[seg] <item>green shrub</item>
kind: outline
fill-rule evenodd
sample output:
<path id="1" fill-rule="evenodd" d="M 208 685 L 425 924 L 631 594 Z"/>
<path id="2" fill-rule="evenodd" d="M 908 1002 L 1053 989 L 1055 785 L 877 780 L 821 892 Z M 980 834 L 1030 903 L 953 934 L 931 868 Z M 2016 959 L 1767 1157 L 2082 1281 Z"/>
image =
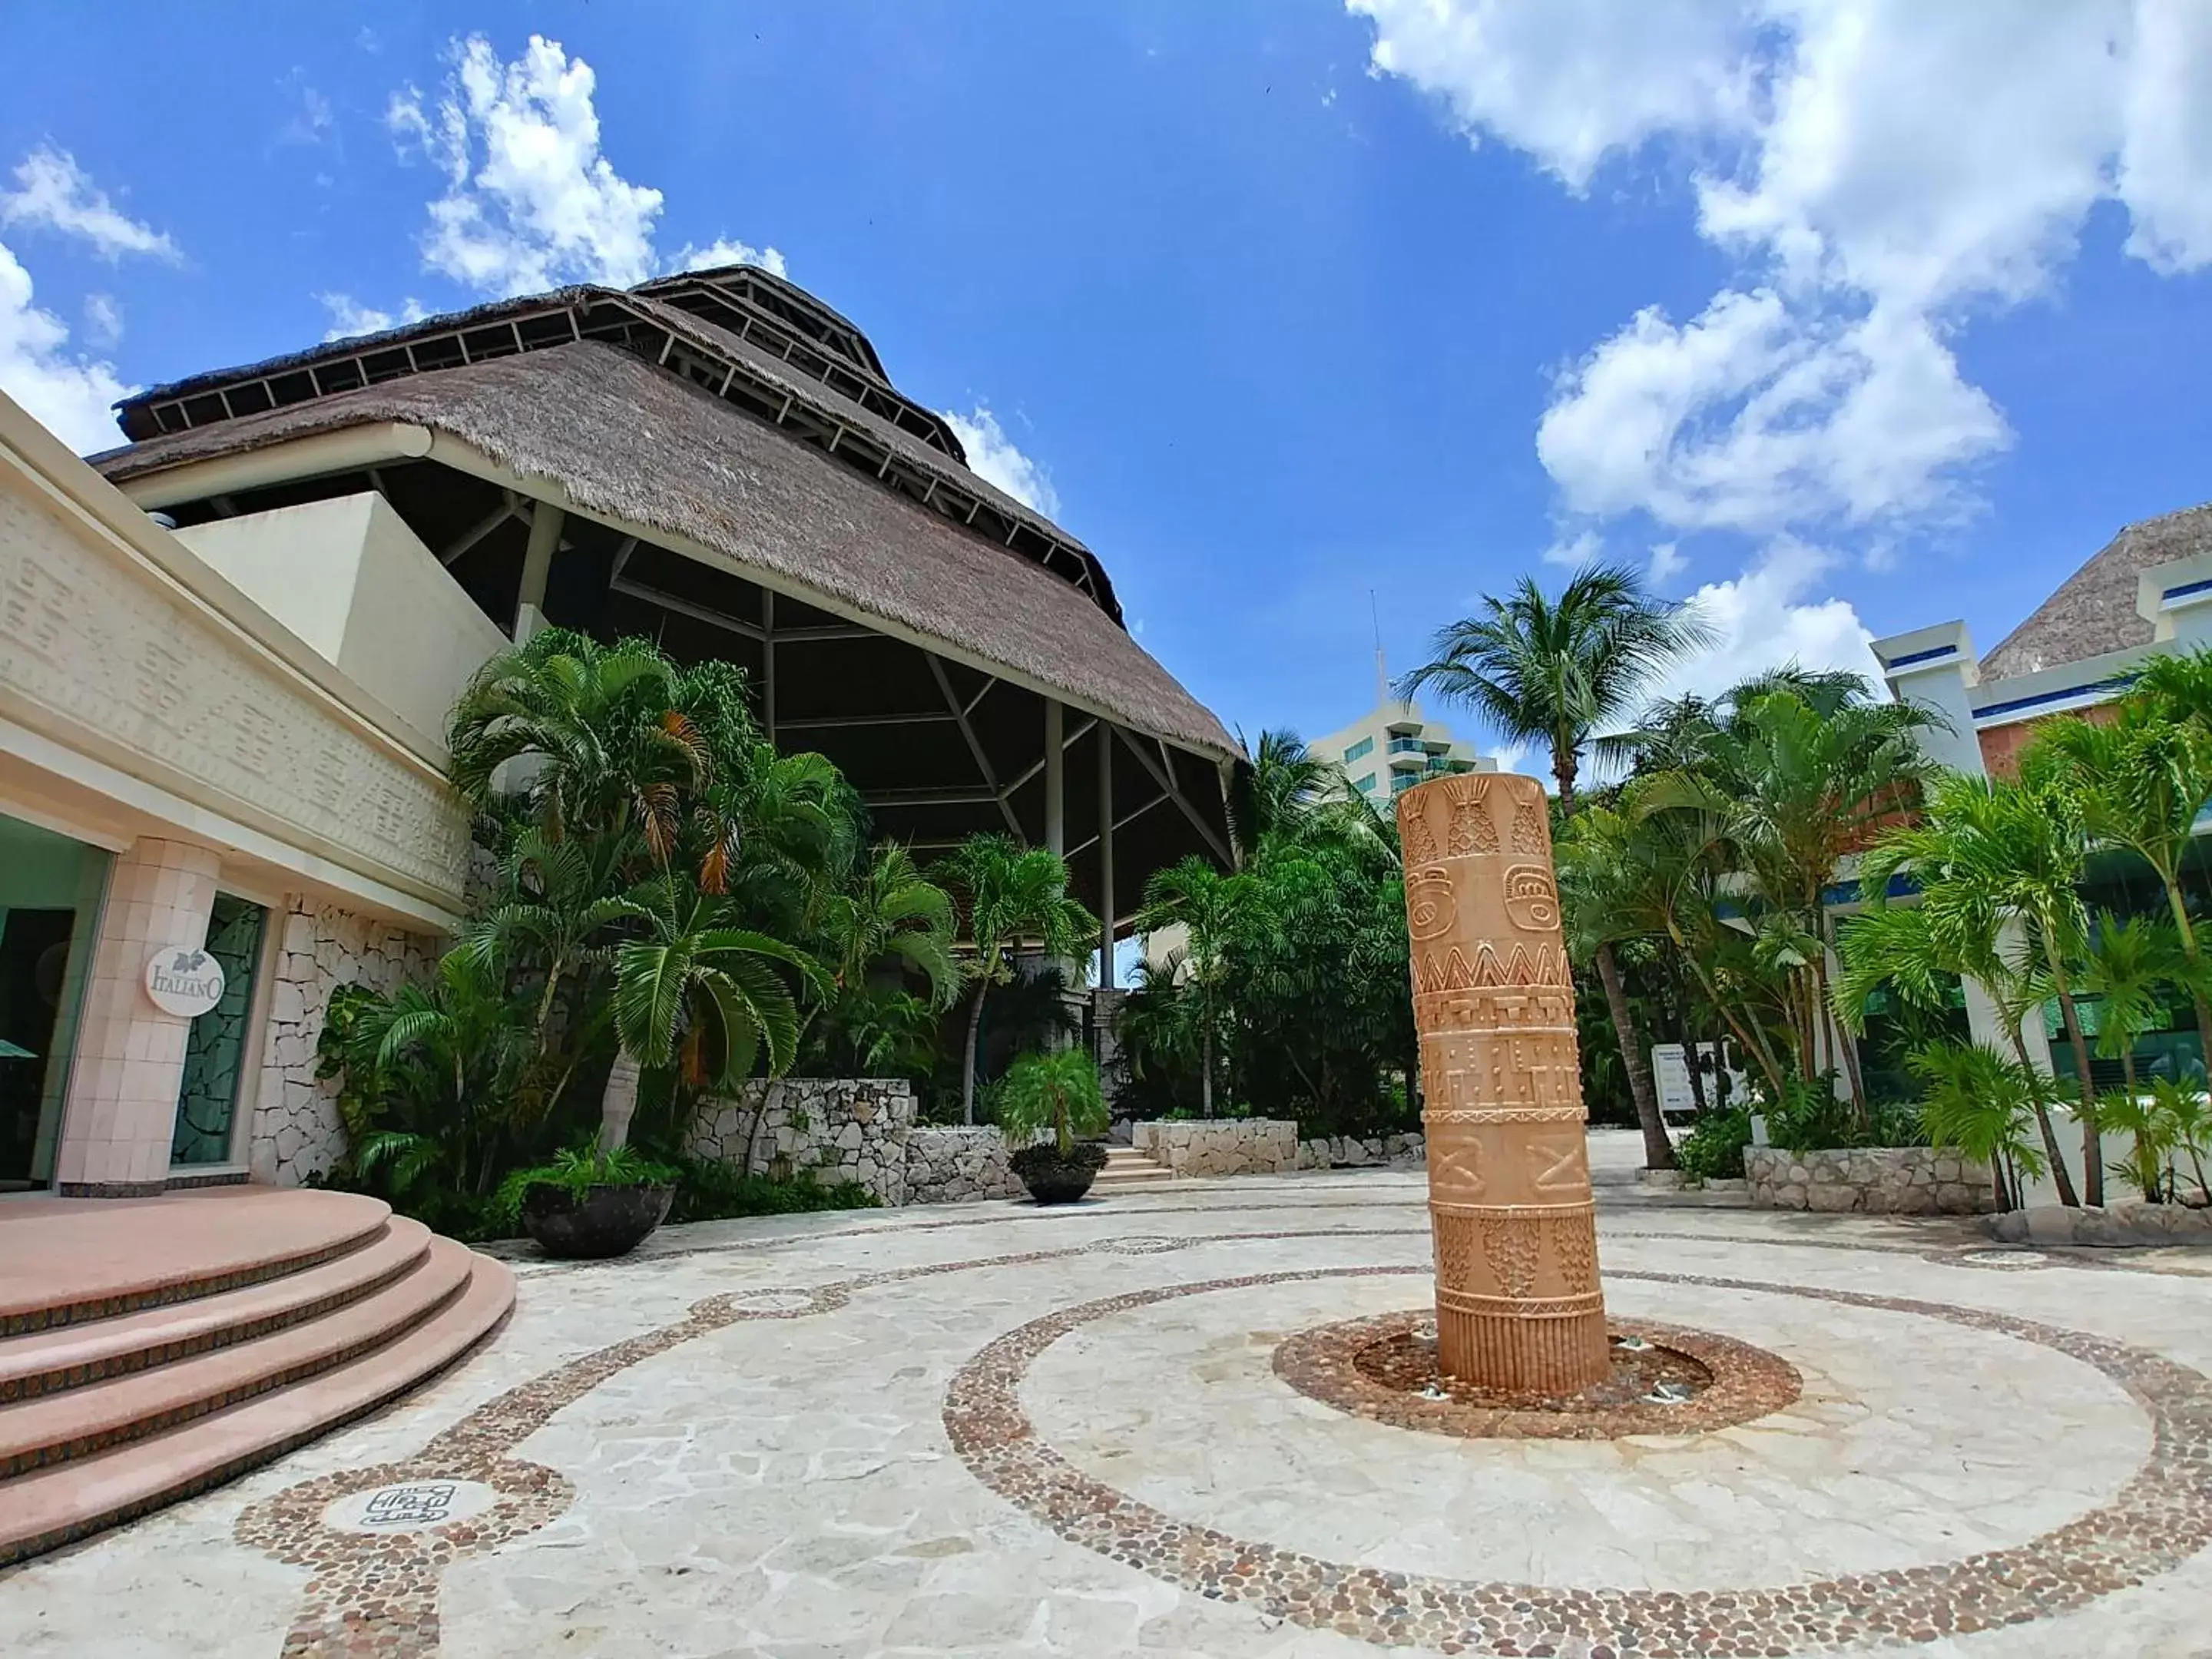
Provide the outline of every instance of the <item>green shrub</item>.
<path id="1" fill-rule="evenodd" d="M 1025 1140 L 1048 1131 L 1054 1134 L 1060 1158 L 1066 1158 L 1076 1137 L 1103 1134 L 1111 1123 L 1103 1100 L 1096 1066 L 1085 1050 L 1071 1048 L 1054 1053 L 1024 1054 L 991 1091 L 991 1103 L 999 1125 L 1012 1139 Z"/>
<path id="2" fill-rule="evenodd" d="M 860 1184 L 848 1181 L 823 1185 L 806 1170 L 787 1181 L 741 1173 L 724 1164 L 686 1160 L 681 1164 L 678 1189 L 668 1218 L 671 1224 L 738 1218 L 878 1207 L 881 1200 Z"/>
<path id="3" fill-rule="evenodd" d="M 490 1218 L 510 1228 L 519 1225 L 522 1204 L 530 1188 L 542 1185 L 561 1188 L 580 1200 L 594 1187 L 658 1186 L 675 1183 L 682 1172 L 673 1166 L 650 1161 L 635 1149 L 625 1146 L 609 1152 L 590 1146 L 562 1150 L 546 1164 L 513 1170 L 501 1180 L 489 1206 Z"/>
<path id="4" fill-rule="evenodd" d="M 1743 1108 L 1732 1108 L 1723 1110 L 1711 1110 L 1701 1115 L 1675 1148 L 1676 1165 L 1685 1180 L 1698 1182 L 1717 1179 L 1738 1179 L 1743 1176 L 1743 1149 L 1751 1144 L 1750 1113 Z"/>

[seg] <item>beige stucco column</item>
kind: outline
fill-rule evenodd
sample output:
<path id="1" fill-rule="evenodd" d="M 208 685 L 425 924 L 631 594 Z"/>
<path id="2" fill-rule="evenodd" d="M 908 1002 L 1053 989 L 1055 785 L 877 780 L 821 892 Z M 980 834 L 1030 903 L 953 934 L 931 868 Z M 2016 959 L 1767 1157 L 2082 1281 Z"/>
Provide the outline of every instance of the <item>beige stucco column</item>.
<path id="1" fill-rule="evenodd" d="M 156 1008 L 145 989 L 146 963 L 161 947 L 201 948 L 204 944 L 222 863 L 216 853 L 183 842 L 148 838 L 139 840 L 113 861 L 78 1027 L 56 1165 L 57 1185 L 66 1196 L 133 1196 L 160 1190 L 168 1172 L 190 1021 Z"/>

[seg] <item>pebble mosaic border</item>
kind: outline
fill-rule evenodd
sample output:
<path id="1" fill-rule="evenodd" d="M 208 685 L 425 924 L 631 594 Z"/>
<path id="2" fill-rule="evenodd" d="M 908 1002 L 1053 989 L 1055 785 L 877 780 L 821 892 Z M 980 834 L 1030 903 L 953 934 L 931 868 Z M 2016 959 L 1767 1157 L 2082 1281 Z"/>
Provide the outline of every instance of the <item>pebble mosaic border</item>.
<path id="1" fill-rule="evenodd" d="M 943 1419 L 955 1449 L 982 1482 L 1060 1535 L 1215 1599 L 1258 1603 L 1278 1616 L 1389 1645 L 1432 1644 L 1444 1652 L 1559 1652 L 1554 1631 L 1590 1629 L 1589 1659 L 1661 1659 L 1667 1654 L 1785 1653 L 1820 1641 L 1917 1640 L 2057 1613 L 2179 1563 L 2212 1536 L 2212 1379 L 2136 1349 L 1977 1310 L 1690 1275 L 1616 1271 L 1610 1277 L 1741 1288 L 1919 1313 L 2059 1347 L 2119 1380 L 2154 1415 L 2154 1452 L 2116 1501 L 2023 1547 L 1942 1565 L 1775 1591 L 1671 1595 L 1442 1583 L 1313 1559 L 1177 1522 L 1079 1474 L 1034 1438 L 1014 1393 L 1030 1359 L 1064 1331 L 1119 1309 L 1240 1284 L 1319 1278 L 1426 1274 L 1426 1266 L 1334 1267 L 1168 1287 L 1060 1310 L 1000 1338 L 960 1370 L 946 1394 Z M 556 1413 L 627 1368 L 742 1320 L 801 1318 L 843 1308 L 855 1291 L 940 1274 L 1031 1265 L 1091 1254 L 1139 1257 L 1236 1241 L 1423 1237 L 1419 1225 L 1114 1237 L 1070 1246 L 862 1273 L 815 1287 L 761 1286 L 703 1298 L 682 1320 L 578 1357 L 479 1405 L 409 1458 L 310 1480 L 252 1504 L 234 1523 L 237 1540 L 313 1572 L 282 1650 L 286 1659 L 428 1659 L 439 1650 L 438 1589 L 447 1565 L 533 1534 L 567 1510 L 574 1491 L 560 1473 L 512 1455 L 513 1449 Z M 323 1519 L 337 1499 L 379 1487 L 442 1480 L 483 1481 L 501 1495 L 488 1512 L 422 1531 L 376 1534 L 340 1530 Z M 841 1230 L 838 1237 L 918 1228 Z M 919 1223 L 919 1231 L 979 1224 Z"/>
<path id="2" fill-rule="evenodd" d="M 1275 1349 L 1273 1370 L 1290 1388 L 1338 1410 L 1389 1426 L 1467 1438 L 1537 1438 L 1590 1440 L 1703 1432 L 1752 1420 L 1796 1403 L 1803 1383 L 1796 1369 L 1773 1354 L 1717 1334 L 1644 1320 L 1613 1322 L 1615 1336 L 1628 1329 L 1697 1361 L 1711 1373 L 1711 1382 L 1692 1399 L 1678 1405 L 1636 1404 L 1581 1411 L 1480 1406 L 1449 1398 L 1433 1400 L 1388 1387 L 1364 1374 L 1355 1363 L 1359 1352 L 1371 1344 L 1404 1335 L 1433 1319 L 1432 1310 L 1423 1308 L 1331 1323 L 1293 1334 Z"/>
<path id="3" fill-rule="evenodd" d="M 1061 1336 L 1101 1318 L 1191 1295 L 1274 1284 L 1427 1270 L 1356 1267 L 1261 1274 L 1133 1291 L 1058 1310 L 1006 1334 L 963 1365 L 947 1390 L 943 1421 L 956 1451 L 983 1484 L 1063 1538 L 1210 1599 L 1249 1604 L 1267 1615 L 1389 1646 L 1426 1645 L 1445 1654 L 1588 1654 L 1591 1659 L 1692 1659 L 1692 1656 L 1788 1655 L 1809 1648 L 1929 1643 L 2069 1612 L 2173 1568 L 2212 1541 L 2212 1378 L 2143 1349 L 2001 1313 L 1898 1297 L 1688 1274 L 1616 1271 L 1607 1277 L 1767 1293 L 1925 1317 L 2046 1346 L 2096 1369 L 2136 1399 L 2153 1423 L 2152 1453 L 2112 1500 L 2022 1545 L 1946 1562 L 1762 1589 L 1678 1591 L 1577 1589 L 1454 1579 L 1324 1559 L 1177 1520 L 1078 1470 L 1036 1436 L 1018 1395 L 1031 1362 Z"/>

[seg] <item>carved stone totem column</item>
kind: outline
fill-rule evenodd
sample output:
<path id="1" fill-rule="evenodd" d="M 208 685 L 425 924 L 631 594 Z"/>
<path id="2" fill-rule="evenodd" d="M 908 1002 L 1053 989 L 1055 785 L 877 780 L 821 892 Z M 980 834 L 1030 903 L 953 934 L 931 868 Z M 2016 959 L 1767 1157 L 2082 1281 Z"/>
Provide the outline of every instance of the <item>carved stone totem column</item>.
<path id="1" fill-rule="evenodd" d="M 1488 1387 L 1550 1394 L 1576 1392 L 1609 1375 L 1608 1340 L 1599 1279 L 1571 985 L 1561 930 L 1545 794 L 1535 779 L 1506 773 L 1433 779 L 1397 797 L 1425 1102 L 1424 1117 L 1434 1242 L 1439 1367 L 1445 1375 Z"/>

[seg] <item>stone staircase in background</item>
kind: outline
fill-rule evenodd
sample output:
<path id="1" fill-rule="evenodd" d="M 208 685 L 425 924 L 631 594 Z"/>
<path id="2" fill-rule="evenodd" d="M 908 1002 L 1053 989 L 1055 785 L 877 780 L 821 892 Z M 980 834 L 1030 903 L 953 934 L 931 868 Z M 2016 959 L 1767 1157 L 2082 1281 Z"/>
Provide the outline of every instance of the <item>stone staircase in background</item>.
<path id="1" fill-rule="evenodd" d="M 1091 1192 L 1100 1196 L 1167 1186 L 1173 1179 L 1169 1170 L 1146 1153 L 1131 1146 L 1112 1146 L 1108 1148 L 1108 1163 L 1094 1180 Z"/>
<path id="2" fill-rule="evenodd" d="M 0 1206 L 0 1565 L 54 1548 L 222 1481 L 394 1398 L 460 1358 L 503 1320 L 515 1297 L 508 1269 L 355 1194 L 220 1187 L 139 1200 L 25 1200 Z"/>

